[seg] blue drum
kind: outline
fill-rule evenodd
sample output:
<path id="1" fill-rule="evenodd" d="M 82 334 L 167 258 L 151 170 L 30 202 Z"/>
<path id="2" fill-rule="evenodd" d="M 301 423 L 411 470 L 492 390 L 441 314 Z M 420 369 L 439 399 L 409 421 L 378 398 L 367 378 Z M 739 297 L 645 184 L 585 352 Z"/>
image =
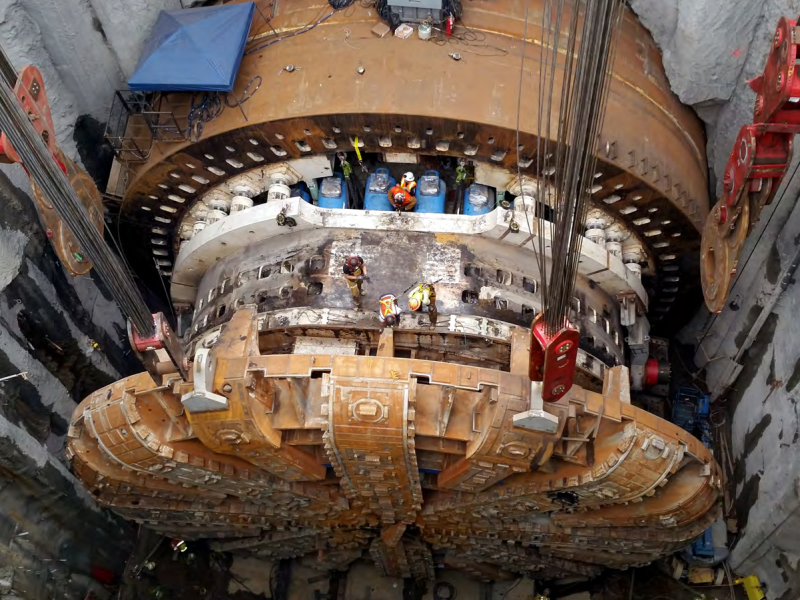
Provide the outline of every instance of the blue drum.
<path id="1" fill-rule="evenodd" d="M 291 197 L 301 197 L 306 203 L 311 203 L 311 198 L 309 193 L 302 184 L 298 184 L 291 187 Z"/>
<path id="2" fill-rule="evenodd" d="M 429 170 L 419 179 L 417 187 L 416 199 L 417 198 L 416 212 L 427 213 L 435 213 L 444 214 L 445 210 L 446 186 L 445 182 L 439 177 L 438 171 L 433 170 Z"/>
<path id="3" fill-rule="evenodd" d="M 491 212 L 494 208 L 494 191 L 485 185 L 473 183 L 464 191 L 463 210 L 463 215 L 482 215 Z"/>
<path id="4" fill-rule="evenodd" d="M 365 210 L 383 211 L 392 211 L 393 208 L 388 198 L 388 192 L 396 183 L 395 179 L 390 175 L 388 169 L 384 168 L 377 168 L 374 173 L 370 175 L 367 181 L 364 200 L 364 206 Z"/>
<path id="5" fill-rule="evenodd" d="M 341 209 L 346 207 L 347 203 L 347 187 L 345 183 L 343 175 L 339 173 L 335 173 L 333 177 L 327 177 L 323 179 L 320 185 L 318 206 L 322 208 L 332 208 Z"/>

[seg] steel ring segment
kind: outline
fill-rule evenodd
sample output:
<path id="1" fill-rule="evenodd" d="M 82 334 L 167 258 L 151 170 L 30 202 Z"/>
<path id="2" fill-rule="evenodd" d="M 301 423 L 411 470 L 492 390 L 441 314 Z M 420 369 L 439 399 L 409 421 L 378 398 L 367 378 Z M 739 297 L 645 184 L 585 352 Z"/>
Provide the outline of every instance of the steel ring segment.
<path id="1" fill-rule="evenodd" d="M 745 197 L 732 209 L 728 210 L 729 217 L 726 223 L 719 225 L 720 233 L 725 233 L 720 237 L 724 237 L 733 257 L 737 259 L 743 245 L 750 230 L 750 224 L 751 202 L 749 198 Z"/>
<path id="2" fill-rule="evenodd" d="M 330 52 L 334 44 L 322 27 L 286 42 L 272 46 L 269 51 L 245 56 L 235 96 L 244 89 L 252 75 L 262 75 L 265 87 L 279 83 L 272 94 L 255 94 L 247 109 L 249 122 L 265 124 L 266 144 L 256 151 L 263 156 L 272 144 L 292 155 L 294 142 L 304 139 L 313 152 L 318 152 L 316 141 L 337 132 L 316 126 L 321 115 L 313 115 L 314 103 L 296 103 L 306 79 L 323 81 L 326 113 L 345 116 L 338 127 L 345 130 L 348 113 L 362 113 L 374 134 L 378 129 L 376 121 L 393 107 L 397 113 L 384 131 L 402 130 L 401 140 L 395 139 L 392 147 L 405 146 L 406 139 L 417 136 L 430 153 L 435 141 L 446 140 L 436 122 L 441 113 L 450 115 L 456 124 L 452 133 L 458 132 L 464 144 L 478 147 L 477 159 L 489 159 L 495 150 L 506 151 L 503 163 L 514 163 L 514 144 L 493 135 L 488 125 L 513 128 L 516 100 L 513 94 L 505 100 L 475 89 L 471 82 L 490 67 L 498 86 L 505 79 L 514 90 L 518 84 L 518 59 L 511 55 L 492 58 L 492 68 L 483 61 L 464 62 L 459 77 L 448 77 L 436 83 L 436 72 L 451 70 L 452 58 L 432 54 L 425 43 L 404 49 L 401 59 L 410 67 L 424 63 L 425 76 L 422 90 L 398 81 L 383 69 L 370 70 L 372 93 L 368 105 L 358 99 L 362 95 L 353 93 L 350 67 Z M 606 119 L 607 126 L 599 146 L 606 149 L 606 158 L 627 172 L 650 183 L 690 216 L 698 229 L 706 210 L 704 156 L 700 123 L 670 91 L 665 75 L 651 66 L 659 63 L 658 49 L 630 12 L 623 26 L 619 52 L 647 56 L 645 69 L 639 61 L 617 61 L 611 91 L 612 97 Z M 483 31 L 487 42 L 507 46 L 509 37 L 519 39 L 523 30 L 523 20 L 518 7 L 508 0 L 500 0 L 493 14 L 465 11 L 464 22 L 474 30 Z M 228 134 L 247 123 L 238 111 L 227 111 L 206 128 L 209 135 Z M 277 11 L 274 26 L 289 29 L 307 12 L 317 14 L 318 5 L 302 0 L 292 7 L 292 15 Z M 133 173 L 134 188 L 149 169 L 159 170 L 161 160 L 189 148 L 185 144 L 164 147 Z M 303 57 L 309 58 L 303 80 L 277 79 L 277 71 Z M 368 35 L 373 21 L 357 13 L 351 20 L 337 13 L 328 23 L 346 23 L 354 34 L 363 30 Z M 385 51 L 385 41 L 364 37 L 365 60 L 378 60 Z M 296 128 L 275 140 L 268 125 L 288 118 L 298 121 Z M 536 131 L 536 125 L 524 110 L 521 131 Z M 466 99 L 443 111 L 443 97 Z M 640 135 L 642 121 L 646 123 L 652 142 L 644 143 Z M 528 96 L 535 95 L 536 76 L 525 82 Z M 534 15 L 544 10 L 543 2 L 536 0 L 531 7 Z M 368 129 L 345 132 L 365 140 Z M 416 126 L 404 116 L 417 115 L 424 121 Z M 536 147 L 524 142 L 523 156 Z M 433 137 L 426 140 L 426 128 L 433 128 Z M 473 126 L 484 117 L 486 126 Z M 351 147 L 350 140 L 344 140 L 346 149 Z"/>
<path id="3" fill-rule="evenodd" d="M 720 235 L 720 226 L 715 219 L 708 219 L 705 225 L 702 238 L 700 264 L 702 287 L 707 307 L 712 312 L 716 313 L 722 310 L 731 281 L 731 257 L 735 256 L 730 246 Z"/>
<path id="4" fill-rule="evenodd" d="M 297 119 L 247 126 L 213 138 L 204 139 L 142 174 L 130 191 L 123 207 L 123 219 L 138 222 L 149 217 L 153 219 L 152 226 L 173 231 L 173 243 L 177 243 L 174 229 L 191 206 L 211 190 L 255 169 L 330 152 L 330 145 L 335 144 L 337 150 L 346 150 L 356 134 L 364 145 L 362 152 L 382 152 L 381 137 L 392 137 L 393 148 L 415 154 L 460 157 L 477 151 L 472 158 L 476 163 L 516 173 L 516 161 L 511 152 L 500 161 L 492 161 L 492 154 L 499 147 L 512 147 L 515 140 L 514 131 L 475 123 L 460 123 L 444 118 L 433 120 L 418 116 L 380 115 L 321 115 L 313 119 Z M 660 252 L 679 255 L 697 250 L 698 240 L 693 223 L 679 206 L 647 180 L 622 169 L 605 157 L 599 164 L 592 201 L 625 226 L 651 254 L 653 268 Z M 407 134 L 396 134 L 395 126 L 408 130 L 425 131 L 426 127 L 432 128 L 437 140 L 447 141 L 448 150 L 432 148 L 429 140 L 423 148 L 406 150 Z M 126 256 L 148 251 L 149 230 L 142 228 L 135 232 L 147 238 L 144 244 L 129 235 L 125 248 Z M 304 139 L 311 152 L 302 152 L 290 141 L 303 127 L 315 134 Z M 526 148 L 536 148 L 536 136 L 522 133 L 519 142 Z M 535 160 L 520 171 L 530 177 L 535 169 Z M 493 145 L 472 143 L 481 138 L 494 139 Z M 372 130 L 367 135 L 362 129 L 367 126 Z M 150 261 L 142 255 L 142 264 Z"/>
<path id="5" fill-rule="evenodd" d="M 454 65 L 450 56 L 431 53 L 429 44 L 410 45 L 397 59 L 399 69 L 427 74 L 411 86 L 380 67 L 387 41 L 370 38 L 371 21 L 357 11 L 352 20 L 338 13 L 327 24 L 346 24 L 355 34 L 364 32 L 362 53 L 367 79 L 358 79 L 371 90 L 368 101 L 363 93 L 354 93 L 352 65 L 338 58 L 330 35 L 322 27 L 244 58 L 236 94 L 256 75 L 263 76 L 263 88 L 246 104 L 247 122 L 240 111 L 227 110 L 207 126 L 199 143 L 161 144 L 146 163 L 133 167 L 130 187 L 123 204 L 123 219 L 136 223 L 153 219 L 153 227 L 173 228 L 190 204 L 214 187 L 255 167 L 344 150 L 352 151 L 356 135 L 365 153 L 397 152 L 462 158 L 517 172 L 517 142 L 520 146 L 520 169 L 525 176 L 535 173 L 536 123 L 531 111 L 523 109 L 518 141 L 515 135 L 516 94 L 498 95 L 492 90 L 518 88 L 519 66 L 518 56 L 478 57 L 458 63 L 459 77 L 446 76 Z M 640 60 L 616 62 L 605 126 L 597 151 L 603 161 L 594 180 L 592 200 L 629 227 L 656 259 L 662 254 L 678 261 L 684 253 L 697 251 L 700 229 L 708 208 L 702 134 L 698 120 L 671 94 L 664 72 L 643 67 Z M 487 42 L 504 47 L 521 36 L 523 23 L 518 7 L 509 0 L 498 0 L 497 10 L 491 14 L 465 11 L 464 23 L 485 33 Z M 648 56 L 647 65 L 659 64 L 657 48 L 631 13 L 626 17 L 620 42 L 620 56 Z M 125 235 L 124 251 L 151 265 L 146 229 Z M 310 81 L 321 82 L 325 115 L 304 90 Z M 480 90 L 472 84 L 490 69 L 496 85 Z M 538 80 L 533 74 L 524 81 L 526 99 L 536 97 Z M 277 74 L 289 63 L 303 68 L 301 79 Z M 309 2 L 298 0 L 294 23 L 304 11 L 319 11 Z M 289 16 L 278 9 L 274 26 L 291 28 Z M 651 262 L 645 276 L 657 273 L 656 260 Z M 160 287 L 154 272 L 141 274 Z M 543 11 L 543 2 L 534 0 L 531 10 Z M 645 141 L 640 134 L 643 126 L 651 133 Z M 691 287 L 684 281 L 678 294 Z"/>

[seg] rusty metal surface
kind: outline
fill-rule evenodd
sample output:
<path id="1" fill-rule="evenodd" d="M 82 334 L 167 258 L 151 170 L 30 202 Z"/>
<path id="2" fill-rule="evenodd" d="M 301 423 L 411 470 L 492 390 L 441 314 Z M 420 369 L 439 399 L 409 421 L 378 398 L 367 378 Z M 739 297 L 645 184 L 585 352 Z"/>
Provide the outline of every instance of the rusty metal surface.
<path id="1" fill-rule="evenodd" d="M 102 505 L 168 535 L 190 538 L 220 538 L 219 547 L 275 558 L 304 556 L 320 569 L 339 568 L 368 553 L 388 575 L 431 578 L 435 552 L 444 562 L 486 578 L 499 573 L 529 573 L 540 578 L 597 574 L 602 567 L 622 568 L 647 562 L 682 547 L 714 521 L 720 486 L 718 468 L 707 448 L 683 430 L 629 404 L 622 381 L 627 375 L 624 367 L 611 368 L 602 394 L 575 388 L 546 410 L 559 419 L 556 434 L 548 435 L 513 427 L 513 415 L 528 408 L 530 397 L 524 334 L 513 337 L 509 372 L 395 356 L 394 333 L 382 336 L 376 356 L 337 356 L 318 354 L 260 355 L 256 309 L 248 305 L 236 313 L 211 348 L 216 364 L 212 391 L 227 397 L 227 409 L 201 413 L 186 412 L 180 398 L 194 386 L 176 377 L 157 387 L 147 373 L 133 376 L 97 391 L 77 408 L 70 427 L 68 453 L 77 474 Z"/>
<path id="2" fill-rule="evenodd" d="M 516 170 L 516 114 L 524 7 L 511 0 L 481 0 L 465 5 L 464 23 L 474 31 L 479 42 L 440 45 L 415 39 L 377 38 L 369 32 L 377 17 L 359 6 L 337 14 L 309 32 L 276 43 L 244 58 L 235 93 L 240 94 L 255 75 L 263 78 L 261 88 L 242 106 L 248 120 L 237 109 L 226 109 L 219 118 L 206 125 L 201 141 L 194 143 L 155 145 L 150 161 L 135 168 L 122 211 L 136 221 L 145 213 L 155 226 L 174 225 L 196 197 L 222 181 L 261 164 L 338 150 L 352 150 L 356 135 L 365 153 L 384 152 L 389 141 L 392 150 L 444 156 L 464 157 Z M 617 57 L 604 129 L 598 147 L 600 163 L 593 200 L 629 227 L 657 259 L 654 283 L 667 271 L 698 250 L 699 232 L 708 210 L 703 132 L 696 117 L 671 94 L 652 40 L 630 12 L 626 16 Z M 536 126 L 539 42 L 533 26 L 525 51 L 520 137 L 523 173 L 532 173 Z M 281 33 L 291 33 L 324 14 L 326 4 L 318 0 L 303 0 L 279 6 L 272 26 Z M 656 316 L 677 303 L 671 292 L 656 310 Z M 538 23 L 542 2 L 531 3 L 531 23 Z M 129 235 L 127 245 L 132 253 L 141 245 L 141 236 Z M 447 54 L 456 48 L 466 59 L 455 63 Z M 172 95 L 174 105 L 186 105 L 186 95 Z M 290 73 L 283 69 L 288 63 L 299 67 Z M 356 72 L 359 62 L 366 70 L 362 76 Z M 689 284 L 679 284 L 678 298 Z M 270 41 L 264 35 L 252 45 Z"/>
<path id="3" fill-rule="evenodd" d="M 365 316 L 376 310 L 380 296 L 388 292 L 400 296 L 423 276 L 436 281 L 437 301 L 440 313 L 436 329 L 438 334 L 454 333 L 450 319 L 473 315 L 528 328 L 533 317 L 541 308 L 537 271 L 530 265 L 512 257 L 500 246 L 472 237 L 409 232 L 372 232 L 353 230 L 338 232 L 323 229 L 316 232 L 284 234 L 277 245 L 251 244 L 239 253 L 215 262 L 198 285 L 187 342 L 194 344 L 210 330 L 228 322 L 237 308 L 245 304 L 256 304 L 262 313 L 291 308 L 307 309 L 306 315 L 319 320 L 322 316 L 321 310 L 354 307 L 350 291 L 341 275 L 341 263 L 351 253 L 356 253 L 366 261 L 370 275 L 360 304 Z M 581 347 L 596 361 L 595 377 L 601 383 L 604 369 L 625 361 L 624 335 L 615 298 L 580 275 L 576 284 L 571 318 L 581 329 Z M 430 357 L 438 350 L 450 350 L 448 361 L 467 357 L 470 353 L 465 343 L 454 348 L 443 347 L 441 342 L 431 340 L 427 348 Z M 330 324 L 343 329 L 367 330 L 379 324 L 332 319 Z M 484 339 L 491 336 L 489 326 L 465 330 Z M 473 352 L 476 360 L 492 359 L 486 348 Z M 601 281 L 601 273 L 595 272 L 592 279 Z M 403 330 L 418 328 L 407 322 Z M 404 297 L 400 300 L 409 318 Z M 384 253 L 387 246 L 392 248 L 391 254 Z M 474 300 L 464 300 L 469 293 Z"/>
<path id="4" fill-rule="evenodd" d="M 70 231 L 63 222 L 48 199 L 44 197 L 35 182 L 31 181 L 34 199 L 47 233 L 59 258 L 67 270 L 74 276 L 87 274 L 92 267 L 92 262 L 86 257 Z M 54 155 L 65 166 L 68 179 L 86 209 L 92 223 L 101 233 L 104 229 L 103 210 L 102 198 L 94 182 L 88 174 L 72 160 L 65 156 L 60 149 L 56 148 Z"/>

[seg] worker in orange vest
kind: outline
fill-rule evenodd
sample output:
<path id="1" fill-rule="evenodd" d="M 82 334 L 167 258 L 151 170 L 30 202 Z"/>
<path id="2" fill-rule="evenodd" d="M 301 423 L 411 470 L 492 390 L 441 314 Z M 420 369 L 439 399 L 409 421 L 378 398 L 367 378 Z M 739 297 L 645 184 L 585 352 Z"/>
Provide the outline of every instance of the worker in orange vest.
<path id="1" fill-rule="evenodd" d="M 397 298 L 392 294 L 386 294 L 379 299 L 380 307 L 379 320 L 383 326 L 387 326 L 392 328 L 398 324 L 398 317 L 401 311 L 397 303 Z"/>
<path id="2" fill-rule="evenodd" d="M 401 179 L 400 186 L 407 191 L 412 197 L 416 196 L 417 183 L 416 183 L 414 174 L 411 172 L 405 172 Z"/>
<path id="3" fill-rule="evenodd" d="M 388 191 L 388 198 L 391 204 L 396 211 L 407 212 L 413 210 L 417 202 L 416 198 L 407 190 L 399 185 L 396 185 Z"/>

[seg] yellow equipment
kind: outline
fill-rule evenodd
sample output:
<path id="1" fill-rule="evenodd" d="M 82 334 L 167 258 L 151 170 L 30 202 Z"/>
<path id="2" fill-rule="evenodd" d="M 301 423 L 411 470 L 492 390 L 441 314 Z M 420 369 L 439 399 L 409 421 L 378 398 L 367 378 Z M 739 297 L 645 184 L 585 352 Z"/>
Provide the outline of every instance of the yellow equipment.
<path id="1" fill-rule="evenodd" d="M 748 600 L 765 600 L 765 595 L 761 587 L 761 583 L 757 575 L 750 575 L 746 577 L 739 578 L 734 581 L 735 584 L 742 584 L 745 590 Z"/>

